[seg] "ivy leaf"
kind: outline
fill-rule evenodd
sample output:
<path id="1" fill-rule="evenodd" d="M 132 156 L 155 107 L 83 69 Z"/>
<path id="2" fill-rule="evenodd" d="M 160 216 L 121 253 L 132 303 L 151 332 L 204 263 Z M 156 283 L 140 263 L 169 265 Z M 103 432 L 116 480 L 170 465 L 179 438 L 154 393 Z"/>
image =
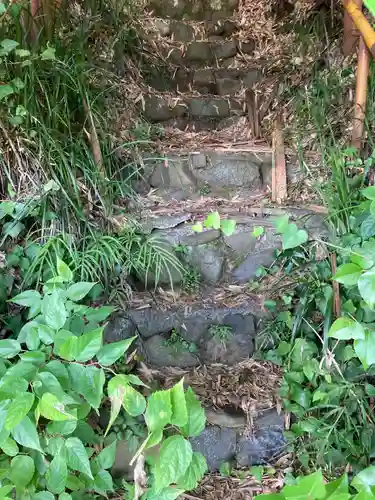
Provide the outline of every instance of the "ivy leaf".
<path id="1" fill-rule="evenodd" d="M 57 421 L 73 420 L 77 418 L 66 410 L 64 404 L 60 402 L 58 398 L 54 395 L 50 393 L 45 392 L 39 402 L 38 407 L 40 414 L 44 417 L 50 420 Z"/>
<path id="2" fill-rule="evenodd" d="M 66 368 L 62 362 L 57 360 L 53 360 L 48 363 L 43 367 L 42 372 L 52 373 L 58 381 L 65 390 L 70 386 L 69 374 Z M 53 392 L 52 390 L 48 392 Z"/>
<path id="3" fill-rule="evenodd" d="M 92 475 L 88 457 L 84 446 L 82 442 L 78 438 L 72 437 L 66 440 L 65 444 L 67 465 L 72 469 L 86 474 L 89 478 L 93 479 L 93 475 Z"/>
<path id="4" fill-rule="evenodd" d="M 370 200 L 375 200 L 375 186 L 370 186 L 361 190 L 362 195 L 366 198 Z"/>
<path id="5" fill-rule="evenodd" d="M 209 214 L 204 221 L 204 226 L 207 228 L 220 229 L 220 216 L 218 212 L 216 211 Z"/>
<path id="6" fill-rule="evenodd" d="M 184 474 L 180 478 L 177 483 L 178 487 L 179 487 L 185 490 L 192 490 L 196 488 L 203 477 L 207 470 L 207 465 L 205 457 L 199 452 L 194 452 L 192 457 L 192 461 Z"/>
<path id="7" fill-rule="evenodd" d="M 358 357 L 362 363 L 366 371 L 371 365 L 375 363 L 375 331 L 370 330 L 366 328 L 365 335 L 365 339 L 354 340 L 354 349 Z"/>
<path id="8" fill-rule="evenodd" d="M 273 217 L 271 220 L 273 225 L 275 226 L 277 233 L 282 234 L 286 232 L 288 228 L 289 224 L 289 215 L 285 214 L 285 215 L 278 217 Z"/>
<path id="9" fill-rule="evenodd" d="M 56 51 L 55 48 L 51 47 L 46 48 L 41 54 L 41 59 L 44 60 L 55 60 L 56 58 L 56 54 L 55 56 Z"/>
<path id="10" fill-rule="evenodd" d="M 67 318 L 67 313 L 64 302 L 61 298 L 61 296 L 55 288 L 50 295 L 45 295 L 42 301 L 42 305 L 41 310 L 45 321 L 48 326 L 55 330 L 63 328 Z"/>
<path id="11" fill-rule="evenodd" d="M 156 391 L 148 397 L 147 408 L 145 414 L 145 419 L 149 432 L 153 432 L 164 428 L 170 421 L 172 415 L 172 411 L 171 400 L 169 391 Z"/>
<path id="12" fill-rule="evenodd" d="M 301 478 L 297 485 L 283 487 L 283 493 L 286 498 L 305 499 L 309 498 L 317 500 L 324 498 L 326 492 L 323 478 L 321 470 L 309 475 L 309 476 Z"/>
<path id="13" fill-rule="evenodd" d="M 284 250 L 291 249 L 300 246 L 308 241 L 308 233 L 304 230 L 299 230 L 296 224 L 292 223 L 293 224 L 289 224 L 287 230 L 283 233 L 282 240 L 282 245 Z"/>
<path id="14" fill-rule="evenodd" d="M 155 491 L 159 492 L 164 488 L 178 481 L 180 477 L 184 475 L 192 461 L 193 454 L 191 444 L 179 434 L 166 439 L 161 446 L 159 457 L 156 463 L 154 471 L 155 477 Z"/>
<path id="15" fill-rule="evenodd" d="M 263 235 L 264 233 L 264 227 L 262 226 L 255 226 L 251 234 L 254 238 L 257 238 Z"/>
<path id="16" fill-rule="evenodd" d="M 15 486 L 20 489 L 24 488 L 29 484 L 33 477 L 35 471 L 35 467 L 33 459 L 29 456 L 25 455 L 18 455 L 12 459 L 10 467 L 10 479 Z"/>
<path id="17" fill-rule="evenodd" d="M 182 432 L 187 436 L 191 437 L 200 435 L 204 428 L 206 423 L 206 418 L 205 413 L 202 407 L 193 390 L 189 387 L 185 394 L 188 416 L 188 421 L 186 425 L 181 427 Z"/>
<path id="18" fill-rule="evenodd" d="M 362 273 L 362 268 L 357 265 L 353 263 L 345 264 L 338 267 L 336 273 L 333 277 L 334 280 L 346 286 L 352 286 L 356 285 Z"/>
<path id="19" fill-rule="evenodd" d="M 58 274 L 64 281 L 70 283 L 73 279 L 73 273 L 70 269 L 67 264 L 62 261 L 58 256 L 57 259 L 57 270 Z"/>
<path id="20" fill-rule="evenodd" d="M 95 284 L 94 282 L 79 282 L 70 286 L 67 291 L 67 298 L 75 302 L 82 300 L 90 291 Z"/>
<path id="21" fill-rule="evenodd" d="M 369 307 L 373 309 L 375 305 L 375 272 L 366 272 L 359 277 L 358 284 L 359 291 L 362 297 L 366 302 L 369 306 Z"/>
<path id="22" fill-rule="evenodd" d="M 137 337 L 135 336 L 125 340 L 104 345 L 96 355 L 99 363 L 103 366 L 109 366 L 113 364 L 126 352 Z"/>
<path id="23" fill-rule="evenodd" d="M 30 307 L 37 305 L 35 304 L 40 304 L 41 300 L 41 296 L 39 292 L 35 290 L 28 290 L 26 291 L 21 293 L 10 299 L 9 301 L 21 306 Z"/>
<path id="24" fill-rule="evenodd" d="M 82 362 L 86 362 L 92 359 L 98 352 L 102 348 L 103 328 L 98 328 L 93 330 L 78 337 L 77 344 L 77 350 L 76 361 Z"/>
<path id="25" fill-rule="evenodd" d="M 358 492 L 365 492 L 372 493 L 372 490 L 375 486 L 375 466 L 371 466 L 363 470 L 358 474 L 354 478 L 351 484 Z"/>
<path id="26" fill-rule="evenodd" d="M 33 449 L 44 453 L 40 446 L 39 437 L 37 432 L 35 422 L 34 424 L 27 415 L 24 419 L 11 430 L 11 433 L 15 441 L 22 446 Z"/>
<path id="27" fill-rule="evenodd" d="M 141 394 L 129 385 L 124 387 L 124 393 L 123 406 L 126 412 L 133 417 L 139 416 L 145 411 L 146 405 L 146 401 L 143 395 Z"/>
<path id="28" fill-rule="evenodd" d="M 362 222 L 360 230 L 362 238 L 367 239 L 371 237 L 375 236 L 375 221 L 374 216 L 370 215 Z"/>
<path id="29" fill-rule="evenodd" d="M 40 341 L 37 328 L 33 327 L 28 330 L 26 336 L 26 344 L 27 348 L 31 351 L 36 351 L 40 345 Z"/>
<path id="30" fill-rule="evenodd" d="M 15 52 L 16 56 L 22 58 L 29 57 L 31 54 L 29 50 L 23 49 L 17 49 Z"/>
<path id="31" fill-rule="evenodd" d="M 109 469 L 113 466 L 115 459 L 116 455 L 117 441 L 116 439 L 112 444 L 104 448 L 99 454 L 96 458 L 96 461 L 101 469 Z"/>
<path id="32" fill-rule="evenodd" d="M 82 395 L 91 406 L 96 409 L 100 406 L 103 396 L 103 388 L 105 380 L 105 375 L 103 370 L 93 366 L 85 366 L 78 364 L 71 364 L 69 367 L 69 371 L 73 387 L 75 391 Z"/>
<path id="33" fill-rule="evenodd" d="M 25 227 L 21 222 L 13 221 L 9 221 L 11 222 L 8 222 L 3 225 L 2 232 L 5 236 L 9 236 L 14 239 L 17 238 L 22 231 Z M 1 94 L 5 92 L 5 87 L 9 87 L 0 85 L 0 102 L 3 95 Z M 7 94 L 8 96 L 9 94 L 9 90 Z"/>
<path id="34" fill-rule="evenodd" d="M 227 219 L 223 219 L 220 223 L 220 228 L 224 235 L 226 236 L 230 236 L 234 233 L 236 226 L 236 222 L 235 220 Z"/>
<path id="35" fill-rule="evenodd" d="M 171 424 L 181 427 L 187 424 L 188 420 L 187 406 L 186 403 L 183 383 L 183 379 L 169 390 L 170 394 L 171 403 L 172 411 L 172 415 L 170 421 Z M 192 489 L 191 487 L 186 489 Z"/>
<path id="36" fill-rule="evenodd" d="M 363 339 L 365 338 L 365 331 L 361 324 L 355 320 L 348 317 L 340 317 L 334 322 L 329 330 L 328 335 L 333 338 L 340 340 Z"/>
<path id="37" fill-rule="evenodd" d="M 18 354 L 21 350 L 21 346 L 19 342 L 13 339 L 3 339 L 5 340 L 0 340 L 0 358 L 4 358 L 8 359 L 12 358 Z"/>
<path id="38" fill-rule="evenodd" d="M 65 492 L 64 492 L 59 495 L 58 500 L 72 500 L 72 496 L 69 494 Z"/>
<path id="39" fill-rule="evenodd" d="M 4 39 L 0 42 L 1 48 L 1 55 L 5 55 L 10 53 L 14 50 L 19 46 L 19 43 L 17 41 L 9 39 Z"/>
<path id="40" fill-rule="evenodd" d="M 170 487 L 168 488 L 163 489 L 159 492 L 157 492 L 153 489 L 149 490 L 147 494 L 147 500 L 175 500 L 179 497 L 184 493 L 184 490 L 177 489 L 175 488 Z"/>
<path id="41" fill-rule="evenodd" d="M 50 491 L 54 494 L 58 494 L 62 493 L 65 489 L 66 484 L 68 475 L 68 471 L 67 467 L 66 462 L 62 454 L 58 454 L 52 460 L 46 473 L 46 485 L 49 491 Z"/>
<path id="42" fill-rule="evenodd" d="M 26 392 L 16 395 L 16 396 L 9 406 L 6 415 L 4 426 L 6 430 L 11 430 L 22 421 L 24 417 L 28 414 L 33 404 L 35 399 L 33 393 Z"/>
<path id="43" fill-rule="evenodd" d="M 196 224 L 192 226 L 192 230 L 199 233 L 203 232 L 203 226 L 201 222 L 197 222 Z"/>

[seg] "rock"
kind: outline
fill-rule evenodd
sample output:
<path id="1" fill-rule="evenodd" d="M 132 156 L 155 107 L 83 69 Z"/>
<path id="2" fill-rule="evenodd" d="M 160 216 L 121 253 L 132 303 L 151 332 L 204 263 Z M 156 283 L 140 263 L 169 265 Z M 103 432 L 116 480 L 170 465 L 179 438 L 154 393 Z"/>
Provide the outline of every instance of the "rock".
<path id="1" fill-rule="evenodd" d="M 224 428 L 217 426 L 207 426 L 198 437 L 190 438 L 191 445 L 194 451 L 202 453 L 206 459 L 208 467 L 211 472 L 218 471 L 222 463 L 233 460 L 235 455 L 236 447 L 236 432 L 234 429 Z"/>
<path id="2" fill-rule="evenodd" d="M 194 232 L 192 228 L 194 224 L 184 224 L 172 229 L 160 231 L 155 231 L 154 234 L 166 240 L 171 244 L 175 246 L 182 245 L 186 247 L 202 245 L 212 242 L 220 238 L 221 234 L 219 230 L 212 230 L 206 229 L 200 233 Z"/>
<path id="3" fill-rule="evenodd" d="M 234 258 L 243 258 L 247 257 L 249 253 L 254 251 L 257 241 L 257 240 L 252 234 L 253 229 L 246 226 L 237 225 L 236 232 L 229 236 L 224 236 L 224 240 L 227 246 L 232 250 Z"/>
<path id="4" fill-rule="evenodd" d="M 267 411 L 263 416 L 255 420 L 254 427 L 250 436 L 242 435 L 237 442 L 236 457 L 237 466 L 243 467 L 266 464 L 270 462 L 281 454 L 285 448 L 286 442 L 283 433 L 283 417 L 277 414 L 275 410 Z"/>
<path id="5" fill-rule="evenodd" d="M 232 16 L 234 11 L 238 8 L 238 0 L 163 0 L 163 3 L 158 0 L 150 0 L 149 5 L 155 15 L 159 17 L 169 17 L 175 19 L 190 19 L 199 21 L 210 20 L 214 20 L 215 22 L 221 19 L 225 19 Z"/>
<path id="6" fill-rule="evenodd" d="M 183 267 L 178 257 L 175 252 L 175 247 L 165 240 L 153 234 L 153 242 L 159 246 L 159 253 L 162 249 L 165 255 L 170 254 L 169 259 L 164 262 L 159 262 L 160 266 L 156 270 L 156 264 L 150 261 L 150 267 L 145 275 L 140 276 L 144 283 L 146 288 L 154 288 L 159 285 L 167 285 L 171 288 L 175 285 L 181 283 L 183 276 Z"/>
<path id="7" fill-rule="evenodd" d="M 217 82 L 217 93 L 222 96 L 227 95 L 234 95 L 241 91 L 242 86 L 242 82 L 240 80 L 230 79 L 218 79 Z"/>
<path id="8" fill-rule="evenodd" d="M 163 37 L 169 36 L 171 33 L 171 28 L 169 24 L 165 21 L 161 19 L 155 19 L 154 21 L 154 25 L 160 36 Z"/>
<path id="9" fill-rule="evenodd" d="M 217 409 L 214 410 L 206 409 L 206 420 L 208 424 L 214 425 L 218 425 L 221 427 L 243 429 L 246 427 L 247 421 L 245 414 L 243 412 L 239 411 L 234 414 L 228 412 L 223 410 Z"/>
<path id="10" fill-rule="evenodd" d="M 237 111 L 239 103 L 235 101 L 230 101 L 229 99 L 199 98 L 191 98 L 187 100 L 189 114 L 193 117 L 208 117 L 215 118 L 217 117 L 222 118 L 229 117 L 232 109 Z"/>
<path id="11" fill-rule="evenodd" d="M 205 62 L 213 60 L 213 55 L 212 46 L 210 42 L 202 41 L 194 41 L 187 45 L 184 57 L 187 60 L 194 62 L 194 61 Z"/>
<path id="12" fill-rule="evenodd" d="M 238 46 L 239 51 L 245 54 L 249 54 L 249 55 L 253 54 L 256 45 L 254 40 L 251 40 L 247 41 L 239 41 Z"/>
<path id="13" fill-rule="evenodd" d="M 137 333 L 137 325 L 130 316 L 119 316 L 112 318 L 105 328 L 104 333 L 104 342 L 107 343 L 115 342 L 129 338 L 134 337 Z"/>
<path id="14" fill-rule="evenodd" d="M 235 40 L 230 40 L 232 41 L 228 41 L 221 44 L 215 44 L 213 47 L 213 53 L 215 58 L 218 59 L 227 59 L 233 57 L 237 54 L 237 44 Z"/>
<path id="15" fill-rule="evenodd" d="M 172 40 L 182 42 L 189 42 L 194 40 L 195 35 L 194 30 L 191 25 L 184 22 L 176 21 L 172 21 L 170 24 L 170 31 L 172 38 Z"/>
<path id="16" fill-rule="evenodd" d="M 257 252 L 254 252 L 245 259 L 232 273 L 232 277 L 233 281 L 241 283 L 245 283 L 255 278 L 257 269 L 261 266 L 266 268 L 272 265 L 276 257 L 275 254 L 275 249 L 263 249 Z"/>
<path id="17" fill-rule="evenodd" d="M 157 334 L 144 343 L 144 349 L 149 362 L 153 365 L 161 367 L 169 366 L 185 368 L 194 367 L 200 364 L 199 358 L 195 355 L 187 350 L 182 350 L 185 348 L 178 349 L 174 346 L 170 346 L 166 344 L 166 338 Z"/>
<path id="18" fill-rule="evenodd" d="M 165 55 L 167 60 L 168 60 L 173 64 L 180 66 L 183 66 L 183 55 L 180 49 L 178 48 L 173 48 L 172 50 L 168 50 L 168 51 Z"/>
<path id="19" fill-rule="evenodd" d="M 225 259 L 218 249 L 209 244 L 204 245 L 194 246 L 187 248 L 187 253 L 183 256 L 183 260 L 189 264 L 200 273 L 204 281 L 213 284 L 217 283 L 221 278 L 223 271 Z"/>
<path id="20" fill-rule="evenodd" d="M 130 463 L 134 456 L 136 451 L 130 449 L 128 441 L 122 440 L 117 443 L 115 460 L 111 470 L 112 476 L 115 478 L 123 478 L 126 480 L 133 480 L 134 476 L 135 463 L 131 467 Z"/>
<path id="21" fill-rule="evenodd" d="M 154 122 L 165 121 L 172 118 L 180 117 L 186 114 L 187 109 L 185 105 L 178 99 L 174 99 L 173 102 L 165 98 L 154 96 L 149 96 L 145 98 L 145 104 L 144 113 L 147 119 Z"/>
<path id="22" fill-rule="evenodd" d="M 130 311 L 127 315 L 123 317 L 130 321 L 132 325 L 135 325 L 135 330 L 144 338 L 148 338 L 154 335 L 168 332 L 180 325 L 179 317 L 176 311 L 163 311 L 152 308 L 143 309 Z M 128 338 L 122 336 L 122 332 L 119 327 L 117 331 L 118 332 L 117 339 Z M 127 333 L 128 329 L 124 331 Z"/>
<path id="23" fill-rule="evenodd" d="M 182 213 L 177 215 L 161 216 L 148 219 L 145 221 L 140 221 L 140 224 L 144 233 L 148 234 L 154 229 L 164 229 L 173 228 L 191 219 L 192 215 L 189 213 Z"/>
<path id="24" fill-rule="evenodd" d="M 257 83 L 260 80 L 261 76 L 260 70 L 256 69 L 250 69 L 245 75 L 243 79 L 243 85 L 248 88 L 252 88 L 256 82 Z"/>
<path id="25" fill-rule="evenodd" d="M 210 35 L 228 36 L 232 35 L 237 29 L 237 25 L 234 21 L 228 20 L 220 20 L 216 23 L 210 22 L 206 23 L 207 36 L 208 35 L 212 36 Z"/>
<path id="26" fill-rule="evenodd" d="M 167 159 L 167 162 L 157 162 L 155 166 L 152 174 L 149 180 L 150 185 L 154 187 L 163 187 L 161 188 L 170 187 L 178 188 L 185 187 L 196 186 L 197 182 L 189 167 L 188 159 L 180 156 L 172 156 Z"/>

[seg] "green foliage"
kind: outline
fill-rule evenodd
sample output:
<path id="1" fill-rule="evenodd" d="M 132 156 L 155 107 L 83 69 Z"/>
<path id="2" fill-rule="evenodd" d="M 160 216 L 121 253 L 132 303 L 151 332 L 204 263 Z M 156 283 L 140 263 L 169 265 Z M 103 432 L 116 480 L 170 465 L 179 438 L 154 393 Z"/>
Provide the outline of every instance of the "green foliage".
<path id="1" fill-rule="evenodd" d="M 223 344 L 224 347 L 230 340 L 231 340 L 233 336 L 231 327 L 226 325 L 211 325 L 208 330 L 208 333 L 213 336 L 214 339 L 219 342 Z"/>
<path id="2" fill-rule="evenodd" d="M 176 354 L 183 352 L 190 352 L 194 353 L 197 349 L 196 343 L 190 343 L 184 339 L 182 335 L 175 329 L 173 329 L 169 337 L 165 340 L 164 345 L 173 349 Z"/>
<path id="3" fill-rule="evenodd" d="M 300 246 L 308 241 L 308 233 L 304 230 L 298 228 L 296 224 L 289 222 L 289 215 L 285 215 L 274 219 L 273 221 L 278 233 L 282 235 L 282 244 L 283 250 L 288 250 Z"/>
<path id="4" fill-rule="evenodd" d="M 182 288 L 189 294 L 195 294 L 199 293 L 201 285 L 202 279 L 201 273 L 192 267 L 189 267 L 184 270 L 182 284 Z"/>
<path id="5" fill-rule="evenodd" d="M 234 220 L 228 219 L 221 219 L 220 215 L 217 211 L 211 213 L 207 216 L 203 222 L 199 222 L 194 225 L 192 229 L 197 232 L 202 232 L 204 228 L 211 229 L 220 230 L 224 235 L 229 236 L 235 231 L 236 223 Z"/>
<path id="6" fill-rule="evenodd" d="M 139 389 L 145 385 L 135 374 L 114 374 L 112 365 L 121 358 L 132 345 L 135 337 L 103 346 L 103 328 L 100 324 L 107 314 L 106 306 L 96 309 L 81 304 L 95 284 L 91 282 L 73 282 L 73 273 L 67 264 L 58 258 L 55 276 L 46 282 L 42 294 L 35 290 L 27 290 L 12 298 L 11 302 L 34 312 L 23 326 L 16 339 L 4 339 L 0 341 L 0 364 L 1 368 L 0 389 L 0 457 L 3 487 L 19 496 L 28 496 L 52 499 L 54 495 L 70 497 L 70 492 L 79 497 L 93 493 L 105 497 L 115 489 L 110 471 L 115 459 L 117 439 L 126 439 L 134 443 L 134 462 L 149 447 L 161 443 L 160 454 L 148 467 L 149 483 L 144 498 L 168 498 L 168 494 L 195 488 L 207 469 L 204 456 L 193 452 L 187 437 L 198 435 L 206 425 L 204 412 L 190 387 L 185 391 L 182 380 L 169 390 L 155 392 L 146 398 Z M 109 423 L 105 433 L 99 432 L 90 426 L 90 412 L 99 412 L 108 399 L 111 406 Z M 144 424 L 136 423 L 133 417 L 144 419 Z M 76 317 L 85 320 L 77 324 Z M 169 487 L 176 484 L 178 489 Z M 172 425 L 174 430 L 166 429 Z"/>

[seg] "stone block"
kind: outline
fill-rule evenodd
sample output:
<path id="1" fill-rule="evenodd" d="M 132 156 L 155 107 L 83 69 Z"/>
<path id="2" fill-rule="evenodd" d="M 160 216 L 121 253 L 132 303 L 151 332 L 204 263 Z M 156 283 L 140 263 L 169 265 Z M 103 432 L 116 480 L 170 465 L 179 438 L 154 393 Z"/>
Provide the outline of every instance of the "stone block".
<path id="1" fill-rule="evenodd" d="M 215 58 L 219 60 L 222 59 L 227 59 L 233 57 L 237 54 L 237 44 L 235 40 L 231 40 L 220 44 L 215 44 L 213 47 L 213 53 Z"/>
<path id="2" fill-rule="evenodd" d="M 261 72 L 257 69 L 251 69 L 244 74 L 243 79 L 243 85 L 248 88 L 252 88 L 254 84 L 260 81 L 261 77 Z"/>
<path id="3" fill-rule="evenodd" d="M 216 426 L 207 426 L 198 437 L 190 438 L 191 445 L 194 451 L 202 453 L 206 459 L 208 467 L 211 472 L 218 471 L 222 463 L 233 460 L 236 449 L 236 441 L 237 437 L 235 429 Z"/>
<path id="4" fill-rule="evenodd" d="M 153 122 L 159 122 L 168 120 L 174 118 L 181 117 L 185 115 L 187 110 L 186 106 L 178 99 L 174 99 L 170 100 L 162 97 L 154 96 L 150 96 L 145 98 L 145 104 L 144 113 L 146 118 Z"/>
<path id="5" fill-rule="evenodd" d="M 154 366 L 163 367 L 169 366 L 185 368 L 194 367 L 200 364 L 199 358 L 195 355 L 187 350 L 180 350 L 178 352 L 174 346 L 170 346 L 166 343 L 167 337 L 156 335 L 151 338 L 144 343 L 144 349 L 149 362 Z"/>
<path id="6" fill-rule="evenodd" d="M 243 53 L 249 55 L 253 54 L 253 53 L 255 49 L 256 45 L 254 40 L 249 40 L 247 41 L 239 41 L 238 44 L 238 50 Z"/>
<path id="7" fill-rule="evenodd" d="M 196 180 L 189 167 L 189 160 L 185 157 L 176 156 L 174 157 L 169 157 L 167 162 L 161 161 L 156 163 L 152 174 L 149 180 L 150 185 L 157 188 L 161 188 L 172 187 L 176 188 L 196 186 Z"/>
<path id="8" fill-rule="evenodd" d="M 182 42 L 189 42 L 195 39 L 195 35 L 194 30 L 192 26 L 184 22 L 178 21 L 171 21 L 170 26 L 170 32 L 172 40 Z"/>
<path id="9" fill-rule="evenodd" d="M 216 89 L 218 94 L 222 96 L 229 95 L 234 95 L 240 92 L 242 88 L 242 83 L 240 80 L 234 79 L 225 78 L 223 79 L 218 79 L 216 83 L 217 87 Z"/>
<path id="10" fill-rule="evenodd" d="M 223 99 L 201 98 L 190 98 L 187 102 L 189 114 L 194 117 L 198 117 L 223 118 L 229 117 L 231 113 L 231 109 L 229 100 Z"/>
<path id="11" fill-rule="evenodd" d="M 200 245 L 188 247 L 185 255 L 183 255 L 183 260 L 190 265 L 200 273 L 204 281 L 208 283 L 215 284 L 220 281 L 224 270 L 225 257 L 219 249 L 209 243 L 204 245 Z"/>
<path id="12" fill-rule="evenodd" d="M 162 0 L 149 0 L 148 4 L 156 16 L 161 17 L 167 17 L 175 19 L 189 19 L 201 21 L 208 20 L 214 20 L 215 22 L 221 19 L 225 19 L 232 16 L 234 11 L 238 8 L 239 0 Z"/>
<path id="13" fill-rule="evenodd" d="M 206 30 L 208 36 L 217 35 L 226 37 L 232 35 L 237 29 L 237 24 L 233 21 L 227 19 L 225 20 L 220 20 L 217 22 L 206 22 Z"/>
<path id="14" fill-rule="evenodd" d="M 184 58 L 189 61 L 196 62 L 194 61 L 202 62 L 211 61 L 213 58 L 213 52 L 211 43 L 204 41 L 196 41 L 188 44 L 185 51 Z"/>

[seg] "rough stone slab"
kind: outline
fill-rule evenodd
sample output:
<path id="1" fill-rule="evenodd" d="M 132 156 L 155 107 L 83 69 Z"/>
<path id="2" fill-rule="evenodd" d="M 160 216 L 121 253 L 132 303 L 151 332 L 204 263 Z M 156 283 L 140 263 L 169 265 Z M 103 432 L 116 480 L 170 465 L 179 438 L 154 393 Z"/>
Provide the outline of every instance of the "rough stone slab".
<path id="1" fill-rule="evenodd" d="M 238 47 L 239 51 L 245 54 L 249 54 L 247 55 L 253 54 L 254 50 L 255 50 L 256 44 L 254 40 L 249 40 L 247 41 L 239 41 L 238 43 Z"/>
<path id="2" fill-rule="evenodd" d="M 197 98 L 189 98 L 187 102 L 189 114 L 194 117 L 200 117 L 225 118 L 231 116 L 231 104 L 229 99 L 198 98 Z"/>
<path id="3" fill-rule="evenodd" d="M 190 438 L 191 445 L 194 451 L 202 453 L 206 459 L 208 467 L 211 472 L 219 470 L 222 463 L 233 460 L 236 450 L 236 440 L 237 438 L 236 431 L 233 429 L 216 426 L 207 426 L 198 437 Z"/>
<path id="4" fill-rule="evenodd" d="M 190 168 L 188 159 L 181 156 L 168 157 L 168 161 L 157 161 L 152 174 L 149 180 L 151 187 L 172 187 L 176 188 L 185 187 L 193 187 L 197 185 L 197 182 Z"/>
<path id="5" fill-rule="evenodd" d="M 237 44 L 236 40 L 231 40 L 220 44 L 216 44 L 213 46 L 213 50 L 214 58 L 219 60 L 223 59 L 227 59 L 233 57 L 237 54 Z"/>
<path id="6" fill-rule="evenodd" d="M 201 245 L 186 247 L 186 254 L 183 254 L 182 259 L 200 273 L 204 281 L 208 283 L 215 284 L 220 281 L 224 270 L 225 257 L 219 248 L 209 244 Z"/>
<path id="7" fill-rule="evenodd" d="M 171 100 L 161 97 L 153 96 L 149 96 L 145 98 L 145 107 L 144 111 L 145 117 L 151 121 L 155 122 L 164 121 L 174 118 L 184 116 L 187 111 L 186 105 L 176 98 Z"/>
<path id="8" fill-rule="evenodd" d="M 199 20 L 197 21 L 211 20 L 216 21 L 228 18 L 232 16 L 234 11 L 238 8 L 238 0 L 162 0 L 149 0 L 149 6 L 153 11 L 155 16 L 166 18 Z"/>
<path id="9" fill-rule="evenodd" d="M 144 344 L 144 349 L 148 359 L 148 362 L 155 366 L 162 367 L 169 366 L 186 368 L 198 366 L 200 363 L 199 358 L 195 355 L 187 351 L 176 352 L 175 348 L 166 344 L 167 337 L 156 335 L 147 340 Z"/>
<path id="10" fill-rule="evenodd" d="M 184 224 L 176 228 L 159 231 L 155 231 L 154 234 L 157 235 L 166 240 L 171 244 L 175 246 L 180 245 L 187 246 L 191 247 L 199 245 L 203 245 L 215 241 L 220 238 L 221 234 L 219 230 L 208 230 L 206 229 L 200 233 L 194 232 L 192 228 L 194 224 Z"/>
<path id="11" fill-rule="evenodd" d="M 192 26 L 184 22 L 180 21 L 172 20 L 169 25 L 171 38 L 175 41 L 184 42 L 189 42 L 195 39 L 196 35 Z"/>

